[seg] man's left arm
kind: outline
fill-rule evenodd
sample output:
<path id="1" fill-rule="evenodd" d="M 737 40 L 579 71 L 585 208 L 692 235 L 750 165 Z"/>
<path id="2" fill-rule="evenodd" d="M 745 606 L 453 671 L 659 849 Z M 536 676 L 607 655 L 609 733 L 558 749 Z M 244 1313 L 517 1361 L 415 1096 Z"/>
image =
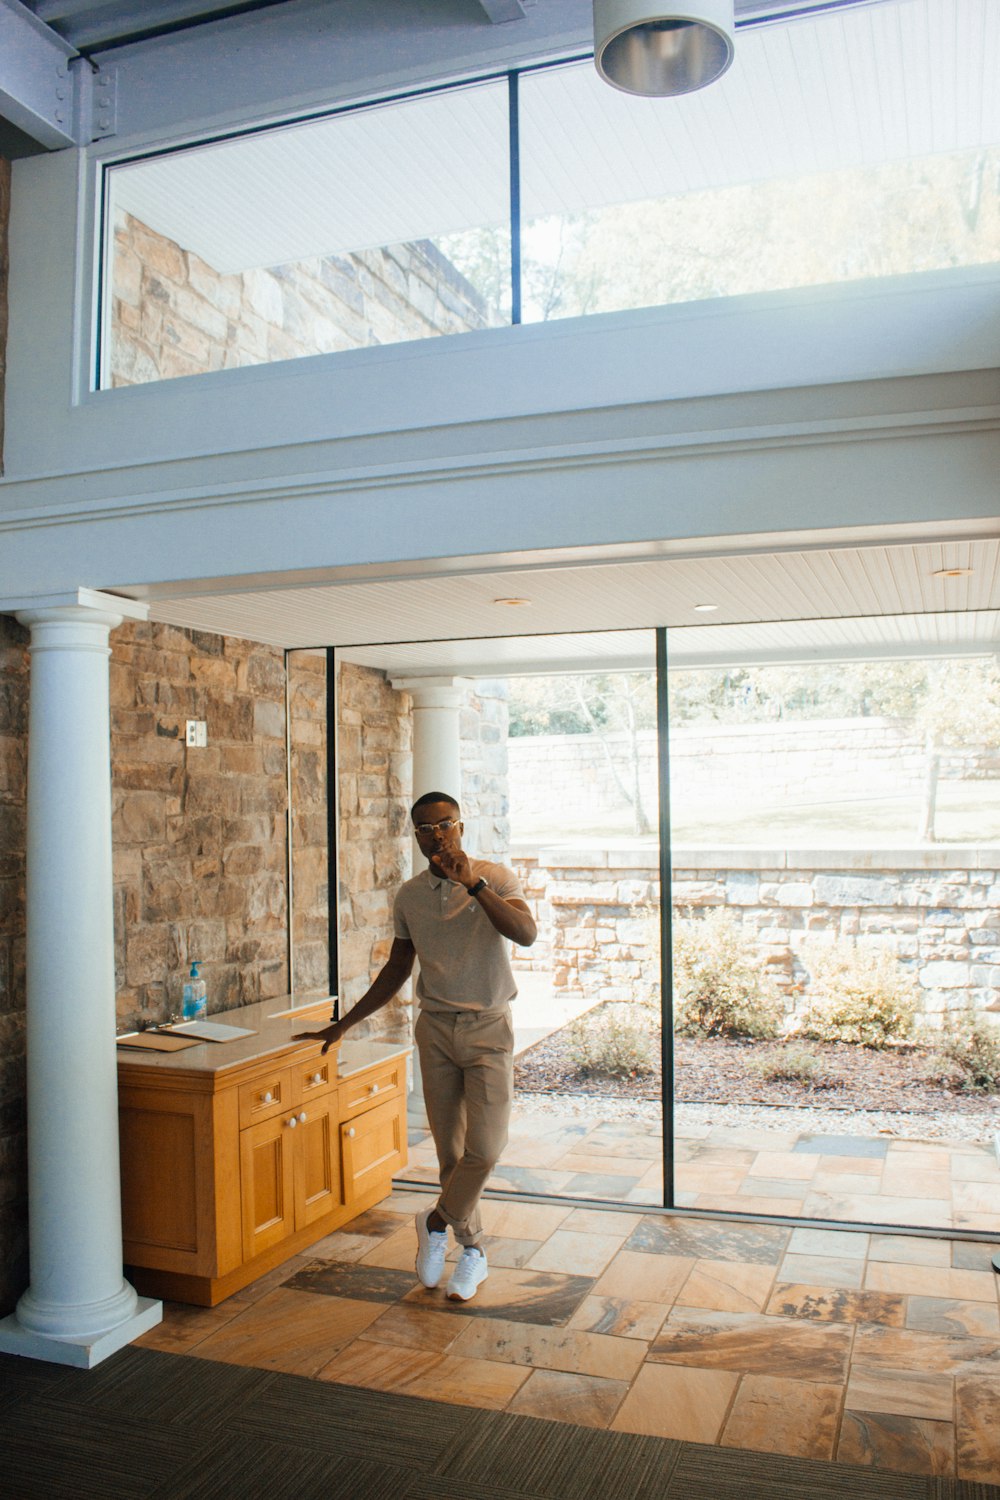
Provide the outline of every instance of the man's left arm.
<path id="1" fill-rule="evenodd" d="M 503 936 L 522 946 L 529 947 L 535 942 L 537 935 L 536 923 L 526 903 L 521 899 L 504 897 L 487 885 L 472 898 L 477 901 L 495 929 Z"/>
<path id="2" fill-rule="evenodd" d="M 530 947 L 537 938 L 537 927 L 527 904 L 518 897 L 506 897 L 484 883 L 473 897 L 478 903 L 494 927 L 500 934 L 521 946 Z M 470 893 L 479 883 L 473 873 L 468 856 L 463 850 L 438 852 L 435 857 L 436 864 L 448 878 L 463 884 Z"/>

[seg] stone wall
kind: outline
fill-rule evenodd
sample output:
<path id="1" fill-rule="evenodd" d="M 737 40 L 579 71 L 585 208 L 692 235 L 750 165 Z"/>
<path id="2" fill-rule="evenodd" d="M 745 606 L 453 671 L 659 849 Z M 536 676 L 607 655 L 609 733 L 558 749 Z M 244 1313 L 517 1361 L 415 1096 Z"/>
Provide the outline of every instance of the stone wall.
<path id="1" fill-rule="evenodd" d="M 6 366 L 6 348 L 8 317 L 8 231 L 11 177 L 11 164 L 6 158 L 0 158 L 0 474 L 3 470 L 4 434 L 4 401 Z"/>
<path id="2" fill-rule="evenodd" d="M 182 985 L 191 959 L 202 959 L 210 1012 L 287 993 L 285 672 L 282 651 L 240 640 L 149 623 L 128 622 L 112 633 L 111 688 L 112 790 L 118 1018 L 122 1028 L 159 1021 L 180 1008 Z M 208 747 L 186 748 L 185 720 L 207 721 Z"/>
<path id="3" fill-rule="evenodd" d="M 431 243 L 424 241 L 225 275 L 128 214 L 116 215 L 112 287 L 110 384 L 120 386 L 487 327 L 486 307 L 474 289 Z"/>
<path id="4" fill-rule="evenodd" d="M 0 615 L 0 1317 L 8 1314 L 27 1283 L 27 1191 L 25 1033 L 25 879 L 27 734 L 29 670 L 27 648 L 28 632 L 11 617 Z"/>
<path id="5" fill-rule="evenodd" d="M 382 672 L 341 661 L 338 668 L 338 823 L 339 961 L 341 1012 L 347 1011 L 357 1002 L 387 958 L 392 940 L 392 901 L 397 887 L 410 874 L 411 844 L 409 817 L 412 771 L 412 729 L 408 694 L 393 690 Z M 378 1030 L 399 1038 L 408 1037 L 409 1006 L 404 994 L 372 1021 L 362 1024 L 361 1035 Z"/>
<path id="6" fill-rule="evenodd" d="M 506 680 L 477 680 L 460 713 L 462 784 L 459 793 L 465 828 L 464 845 L 473 855 L 504 862 L 509 859 L 510 839 L 507 738 L 508 714 L 508 693 Z"/>
<path id="7" fill-rule="evenodd" d="M 679 802 L 714 801 L 734 788 L 773 801 L 808 788 L 811 799 L 827 796 L 876 797 L 920 792 L 927 764 L 922 735 L 908 722 L 873 717 L 673 729 L 670 738 L 671 797 Z M 523 836 L 530 837 L 531 825 L 551 831 L 563 821 L 577 828 L 588 815 L 599 824 L 616 812 L 627 820 L 627 808 L 607 769 L 605 750 L 595 734 L 516 737 L 509 742 L 510 795 Z M 940 766 L 941 779 L 1000 777 L 1000 757 L 990 752 L 979 753 L 945 751 Z M 637 735 L 643 802 L 654 824 L 658 798 L 655 730 Z M 626 771 L 628 741 L 616 734 L 605 739 L 622 774 Z"/>
<path id="8" fill-rule="evenodd" d="M 968 1004 L 985 1011 L 1000 1012 L 1000 849 L 985 850 L 839 851 L 738 851 L 729 853 L 674 850 L 673 895 L 675 913 L 696 916 L 711 907 L 726 907 L 751 935 L 761 960 L 786 994 L 790 1008 L 801 1004 L 803 945 L 831 943 L 839 937 L 892 950 L 917 981 L 925 1015 L 931 1020 Z M 658 872 L 651 853 L 624 848 L 601 851 L 550 851 L 520 847 L 514 858 L 541 930 L 541 941 L 531 950 L 514 950 L 517 967 L 551 971 L 554 987 L 587 990 L 597 998 L 628 998 L 634 985 L 654 982 L 659 960 L 654 926 L 643 913 L 658 905 Z"/>
<path id="9" fill-rule="evenodd" d="M 325 651 L 291 651 L 287 657 L 290 750 L 289 789 L 291 804 L 291 912 L 292 992 L 299 996 L 330 995 L 328 825 L 327 802 L 327 694 Z"/>

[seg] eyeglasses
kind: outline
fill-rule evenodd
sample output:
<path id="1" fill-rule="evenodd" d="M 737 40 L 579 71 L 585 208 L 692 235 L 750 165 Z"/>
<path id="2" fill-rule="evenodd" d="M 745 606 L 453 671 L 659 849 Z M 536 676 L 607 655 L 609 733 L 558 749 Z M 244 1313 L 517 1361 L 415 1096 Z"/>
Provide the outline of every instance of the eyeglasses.
<path id="1" fill-rule="evenodd" d="M 414 825 L 415 831 L 418 835 L 429 835 L 438 830 L 445 833 L 458 826 L 458 820 L 454 818 L 446 818 L 434 823 L 418 823 Z"/>

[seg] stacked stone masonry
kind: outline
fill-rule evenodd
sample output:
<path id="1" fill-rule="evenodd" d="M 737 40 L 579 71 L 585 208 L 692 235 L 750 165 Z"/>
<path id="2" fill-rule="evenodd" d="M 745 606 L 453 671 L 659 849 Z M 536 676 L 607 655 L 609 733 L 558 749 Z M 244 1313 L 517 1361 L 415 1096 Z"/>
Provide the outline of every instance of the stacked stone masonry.
<path id="1" fill-rule="evenodd" d="M 290 904 L 291 916 L 292 992 L 298 996 L 330 994 L 328 816 L 327 781 L 327 699 L 325 652 L 301 650 L 288 653 L 289 771 L 291 876 Z"/>
<path id="2" fill-rule="evenodd" d="M 285 666 L 281 650 L 241 640 L 157 624 L 128 622 L 112 633 L 111 665 L 112 801 L 118 1018 L 122 1028 L 156 1022 L 179 1010 L 185 974 L 192 960 L 201 959 L 211 1012 L 287 993 Z M 205 748 L 187 748 L 184 729 L 188 719 L 206 721 L 208 742 Z"/>
<path id="3" fill-rule="evenodd" d="M 28 632 L 11 617 L 0 615 L 0 1317 L 10 1311 L 27 1282 L 27 1240 L 25 930 L 26 780 L 29 677 Z"/>
<path id="4" fill-rule="evenodd" d="M 116 217 L 113 271 L 110 384 L 123 386 L 487 327 L 484 306 L 475 291 L 430 242 L 418 242 L 231 274 L 220 274 L 196 255 L 121 211 Z"/>
<path id="5" fill-rule="evenodd" d="M 676 850 L 672 875 L 674 910 L 681 918 L 725 906 L 752 937 L 761 961 L 786 993 L 790 1010 L 804 1003 L 802 949 L 843 939 L 892 951 L 915 978 L 927 1019 L 970 1005 L 981 1011 L 1000 1012 L 1000 848 L 929 850 L 813 852 Z M 546 942 L 514 953 L 518 968 L 551 970 L 555 987 L 584 990 L 598 999 L 626 999 L 655 980 L 659 961 L 654 928 L 645 914 L 659 906 L 658 872 L 652 850 L 548 851 L 520 847 L 514 859 Z"/>

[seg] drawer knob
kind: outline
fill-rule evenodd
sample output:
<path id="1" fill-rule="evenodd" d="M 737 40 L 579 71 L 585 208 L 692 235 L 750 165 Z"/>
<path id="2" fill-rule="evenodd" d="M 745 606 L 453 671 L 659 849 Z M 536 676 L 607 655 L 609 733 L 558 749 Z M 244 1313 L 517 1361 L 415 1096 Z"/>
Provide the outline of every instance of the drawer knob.
<path id="1" fill-rule="evenodd" d="M 371 1095 L 376 1095 L 379 1091 L 379 1083 L 373 1083 L 370 1087 L 369 1091 Z"/>
<path id="2" fill-rule="evenodd" d="M 307 1115 L 305 1111 L 301 1111 L 298 1116 L 298 1123 L 305 1123 L 307 1120 Z"/>
<path id="3" fill-rule="evenodd" d="M 292 1116 L 287 1122 L 288 1128 L 294 1128 L 298 1125 L 298 1120 L 296 1116 Z"/>
<path id="4" fill-rule="evenodd" d="M 348 1129 L 347 1133 L 348 1137 L 353 1139 L 356 1134 L 355 1128 L 353 1126 Z"/>
<path id="5" fill-rule="evenodd" d="M 266 1105 L 273 1102 L 273 1093 L 269 1090 L 260 1095 L 260 1102 Z"/>
<path id="6" fill-rule="evenodd" d="M 311 1082 L 315 1085 L 320 1084 L 323 1080 L 323 1075 L 319 1072 L 315 1072 L 312 1076 Z"/>

